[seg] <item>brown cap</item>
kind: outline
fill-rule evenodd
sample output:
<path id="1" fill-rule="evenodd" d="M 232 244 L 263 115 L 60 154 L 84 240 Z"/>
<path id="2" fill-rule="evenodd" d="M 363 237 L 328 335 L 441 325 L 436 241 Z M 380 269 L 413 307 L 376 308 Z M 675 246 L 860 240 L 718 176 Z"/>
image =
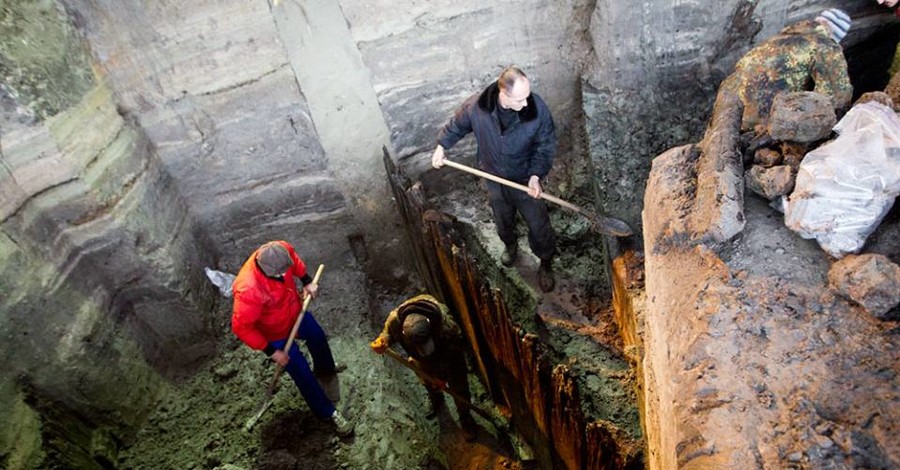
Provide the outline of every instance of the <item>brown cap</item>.
<path id="1" fill-rule="evenodd" d="M 273 241 L 262 245 L 257 252 L 256 261 L 260 268 L 267 276 L 274 277 L 284 274 L 289 267 L 293 264 L 287 249 L 282 244 Z"/>
<path id="2" fill-rule="evenodd" d="M 431 325 L 429 319 L 425 316 L 417 313 L 413 313 L 406 316 L 403 323 L 402 333 L 405 339 L 410 343 L 415 346 L 420 354 L 424 356 L 428 356 L 434 352 L 435 346 L 431 334 Z"/>

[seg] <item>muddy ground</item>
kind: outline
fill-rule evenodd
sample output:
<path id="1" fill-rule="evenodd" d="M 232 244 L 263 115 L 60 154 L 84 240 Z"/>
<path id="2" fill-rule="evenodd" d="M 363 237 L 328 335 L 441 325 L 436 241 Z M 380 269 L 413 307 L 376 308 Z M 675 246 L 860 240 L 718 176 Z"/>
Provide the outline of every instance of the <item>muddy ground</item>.
<path id="1" fill-rule="evenodd" d="M 354 437 L 339 439 L 330 425 L 314 418 L 289 378 L 283 376 L 274 404 L 249 433 L 242 428 L 260 405 L 273 370 L 272 363 L 234 338 L 230 331 L 230 299 L 221 299 L 218 307 L 219 329 L 222 339 L 218 355 L 188 381 L 171 385 L 144 429 L 122 449 L 119 468 L 128 469 L 403 469 L 516 469 L 533 467 L 533 462 L 520 460 L 508 437 L 476 413 L 479 432 L 474 442 L 465 442 L 459 430 L 452 401 L 448 399 L 448 410 L 432 420 L 425 418 L 426 393 L 409 370 L 371 352 L 367 345 L 377 334 L 387 313 L 405 299 L 421 292 L 421 286 L 413 285 L 405 292 L 390 292 L 369 283 L 349 251 L 343 266 L 325 269 L 319 295 L 310 308 L 328 333 L 335 358 L 349 366 L 340 376 L 343 399 L 336 406 L 357 425 Z M 585 390 L 607 393 L 610 389 L 618 397 L 592 413 L 614 421 L 634 437 L 641 437 L 631 370 L 620 356 L 621 343 L 616 334 L 602 269 L 600 240 L 578 218 L 554 211 L 553 222 L 561 233 L 557 290 L 543 297 L 538 314 L 545 338 L 559 344 L 574 366 L 589 370 L 583 376 Z M 497 263 L 502 245 L 494 234 L 486 203 L 480 192 L 460 191 L 445 198 L 445 209 L 476 227 Z M 537 296 L 537 259 L 530 255 L 523 227 L 521 258 L 511 272 L 518 272 Z M 469 376 L 475 404 L 490 411 L 494 409 L 474 373 Z M 581 360 L 589 354 L 604 358 L 597 362 Z M 304 254 L 311 266 L 316 264 L 315 256 Z"/>
<path id="2" fill-rule="evenodd" d="M 707 304 L 722 295 L 739 308 L 714 313 L 709 327 L 729 334 L 707 345 L 716 352 L 717 373 L 705 375 L 715 389 L 732 392 L 711 408 L 692 417 L 725 432 L 716 437 L 725 441 L 730 431 L 756 442 L 760 461 L 814 469 L 843 459 L 852 468 L 890 468 L 897 450 L 895 405 L 898 401 L 897 323 L 876 321 L 860 309 L 828 292 L 825 279 L 832 260 L 812 241 L 804 240 L 783 226 L 780 215 L 758 197 L 748 194 L 745 203 L 746 229 L 720 254 L 732 277 L 724 288 L 699 292 Z M 391 292 L 370 284 L 349 252 L 343 266 L 324 273 L 321 295 L 311 308 L 330 335 L 335 357 L 349 366 L 341 376 L 343 394 L 338 407 L 356 422 L 356 436 L 340 440 L 329 425 L 315 420 L 289 379 L 283 377 L 275 404 L 250 433 L 243 430 L 244 424 L 258 407 L 273 369 L 272 364 L 234 339 L 229 330 L 230 301 L 223 299 L 219 306 L 221 341 L 220 354 L 190 381 L 172 385 L 145 429 L 123 449 L 120 468 L 187 469 L 326 469 L 337 468 L 360 469 L 521 469 L 532 465 L 519 460 L 508 439 L 480 416 L 475 417 L 480 427 L 476 441 L 468 444 L 460 435 L 452 405 L 436 420 L 425 419 L 426 393 L 409 371 L 367 349 L 387 311 L 422 288 L 413 284 L 406 292 Z M 541 295 L 536 286 L 537 260 L 528 251 L 524 228 L 520 232 L 521 260 L 506 272 L 516 275 L 541 299 L 535 319 L 539 335 L 579 372 L 580 387 L 601 398 L 588 402 L 587 414 L 613 422 L 635 439 L 641 436 L 634 391 L 634 372 L 622 358 L 622 344 L 614 325 L 602 263 L 602 244 L 582 220 L 553 208 L 551 218 L 560 235 L 557 290 Z M 480 191 L 464 191 L 442 199 L 440 208 L 474 227 L 496 263 L 502 250 Z M 863 251 L 883 253 L 897 262 L 900 248 L 896 207 Z M 469 378 L 477 406 L 493 408 L 473 373 Z M 669 266 L 675 276 L 688 267 Z M 735 427 L 733 416 L 743 416 L 743 425 Z"/>
<path id="3" fill-rule="evenodd" d="M 342 439 L 336 436 L 331 425 L 315 418 L 286 374 L 281 380 L 274 404 L 248 433 L 243 427 L 260 405 L 267 385 L 274 371 L 272 363 L 234 338 L 230 331 L 230 299 L 222 299 L 219 306 L 222 338 L 220 353 L 201 371 L 186 383 L 172 384 L 144 429 L 123 451 L 120 468 L 149 469 L 309 469 L 512 468 L 521 468 L 511 457 L 512 452 L 493 436 L 494 428 L 476 415 L 480 430 L 474 443 L 465 442 L 458 429 L 451 400 L 448 411 L 431 420 L 425 418 L 426 394 L 409 370 L 371 352 L 367 344 L 378 334 L 371 318 L 381 317 L 410 294 L 386 293 L 369 296 L 370 288 L 360 270 L 346 269 L 354 265 L 351 257 L 345 267 L 323 273 L 320 295 L 310 308 L 328 333 L 335 358 L 349 366 L 340 376 L 343 397 L 336 406 L 356 424 L 355 436 Z M 485 399 L 476 381 L 472 390 L 478 404 Z"/>
<path id="4" fill-rule="evenodd" d="M 679 465 L 712 468 L 784 468 L 817 469 L 896 468 L 900 461 L 900 428 L 900 362 L 897 347 L 900 330 L 896 322 L 878 320 L 858 306 L 836 295 L 827 285 L 827 272 L 833 261 L 814 241 L 803 239 L 784 226 L 782 215 L 768 206 L 768 202 L 748 192 L 744 201 L 746 228 L 717 254 L 705 249 L 664 253 L 649 269 L 658 269 L 654 291 L 658 303 L 669 310 L 660 314 L 678 320 L 659 328 L 671 350 L 663 385 L 680 404 L 673 414 L 676 429 L 659 430 L 677 436 Z M 888 253 L 896 260 L 900 239 L 882 236 L 894 229 L 887 225 L 864 251 Z M 660 324 L 670 320 L 657 317 Z"/>

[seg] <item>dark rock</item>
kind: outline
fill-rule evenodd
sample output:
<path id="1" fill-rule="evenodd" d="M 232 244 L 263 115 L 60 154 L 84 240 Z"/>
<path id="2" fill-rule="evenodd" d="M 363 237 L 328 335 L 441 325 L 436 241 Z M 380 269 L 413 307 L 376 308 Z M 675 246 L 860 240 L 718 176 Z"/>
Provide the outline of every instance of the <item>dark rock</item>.
<path id="1" fill-rule="evenodd" d="M 809 150 L 809 146 L 800 143 L 786 142 L 782 142 L 781 146 L 782 163 L 791 167 L 792 171 L 796 174 L 803 159 Z"/>
<path id="2" fill-rule="evenodd" d="M 892 77 L 885 89 L 885 93 L 891 98 L 894 103 L 900 103 L 900 74 L 895 73 Z"/>
<path id="3" fill-rule="evenodd" d="M 782 155 L 776 150 L 768 148 L 763 148 L 756 151 L 754 155 L 754 163 L 766 168 L 772 167 L 778 165 L 782 162 Z"/>
<path id="4" fill-rule="evenodd" d="M 873 101 L 888 107 L 894 110 L 894 102 L 891 97 L 891 96 L 884 92 L 880 91 L 874 91 L 865 93 L 857 100 L 855 104 L 860 104 Z"/>
<path id="5" fill-rule="evenodd" d="M 774 166 L 770 168 L 766 168 L 755 164 L 746 174 L 745 179 L 748 188 L 754 192 L 770 200 L 780 196 L 786 195 L 792 191 L 794 186 L 794 178 L 790 166 L 784 165 Z"/>
<path id="6" fill-rule="evenodd" d="M 829 283 L 839 294 L 852 300 L 861 306 L 868 312 L 876 317 L 881 318 L 900 303 L 900 267 L 892 262 L 886 256 L 875 254 L 866 254 L 862 255 L 850 255 L 833 264 L 828 275 Z"/>
<path id="7" fill-rule="evenodd" d="M 820 140 L 828 136 L 836 122 L 836 118 L 831 100 L 824 95 L 814 92 L 796 92 L 779 94 L 774 98 L 769 120 L 769 133 L 774 139 L 807 143 Z"/>

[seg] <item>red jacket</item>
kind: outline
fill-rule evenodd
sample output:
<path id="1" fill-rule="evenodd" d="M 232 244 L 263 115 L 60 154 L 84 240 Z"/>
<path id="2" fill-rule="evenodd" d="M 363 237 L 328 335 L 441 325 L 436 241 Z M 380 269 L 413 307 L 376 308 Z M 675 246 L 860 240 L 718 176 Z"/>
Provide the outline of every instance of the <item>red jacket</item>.
<path id="1" fill-rule="evenodd" d="M 295 277 L 302 278 L 307 275 L 306 266 L 289 243 L 283 241 L 279 241 L 288 251 L 293 263 L 286 272 L 283 281 L 266 277 L 256 263 L 257 249 L 244 263 L 233 284 L 233 305 L 232 330 L 238 338 L 252 348 L 258 350 L 263 350 L 270 341 L 287 338 L 299 314 L 302 304 L 296 285 Z"/>

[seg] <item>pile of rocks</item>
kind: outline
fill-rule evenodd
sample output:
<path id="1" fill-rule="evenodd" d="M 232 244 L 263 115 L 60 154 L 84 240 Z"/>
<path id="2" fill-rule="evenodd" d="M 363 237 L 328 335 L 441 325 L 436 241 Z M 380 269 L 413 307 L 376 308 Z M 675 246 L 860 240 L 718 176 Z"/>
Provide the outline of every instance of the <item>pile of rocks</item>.
<path id="1" fill-rule="evenodd" d="M 749 144 L 745 155 L 745 163 L 752 164 L 745 174 L 746 187 L 755 193 L 770 200 L 790 194 L 793 189 L 799 165 L 805 154 L 825 141 L 832 134 L 832 129 L 837 122 L 831 101 L 827 96 L 814 92 L 796 92 L 776 95 L 770 113 L 767 135 L 756 137 Z"/>
<path id="2" fill-rule="evenodd" d="M 789 196 L 794 189 L 799 166 L 805 155 L 831 139 L 836 118 L 830 98 L 814 92 L 797 92 L 778 95 L 773 102 L 766 133 L 762 135 L 749 135 L 744 137 L 745 184 L 748 189 L 770 201 Z M 851 254 L 833 263 L 828 276 L 830 288 L 837 294 L 852 301 L 877 318 L 884 320 L 900 320 L 900 267 L 885 256 L 878 254 Z M 894 109 L 894 103 L 885 92 L 870 92 L 860 97 L 856 104 L 874 101 Z"/>

